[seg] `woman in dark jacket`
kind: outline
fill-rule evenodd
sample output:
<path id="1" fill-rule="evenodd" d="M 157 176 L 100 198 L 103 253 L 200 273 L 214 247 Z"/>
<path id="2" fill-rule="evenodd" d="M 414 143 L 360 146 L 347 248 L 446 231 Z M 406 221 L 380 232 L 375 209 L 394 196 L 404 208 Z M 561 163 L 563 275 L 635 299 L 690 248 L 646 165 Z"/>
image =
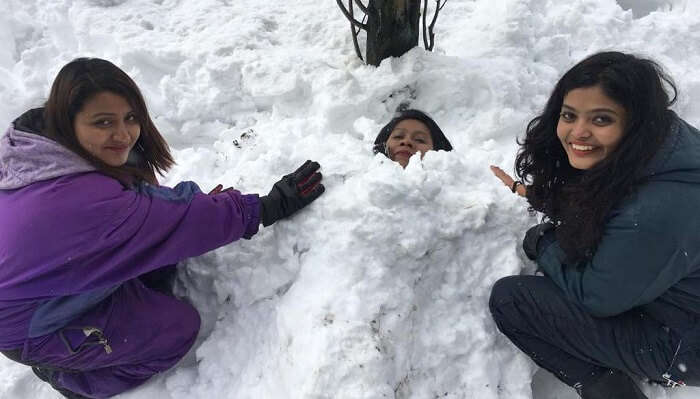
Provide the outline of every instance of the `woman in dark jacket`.
<path id="1" fill-rule="evenodd" d="M 243 194 L 233 189 L 221 190 L 221 185 L 205 195 L 194 182 L 183 182 L 172 188 L 158 185 L 155 173 L 164 172 L 173 164 L 168 147 L 150 118 L 139 89 L 130 77 L 107 60 L 80 58 L 66 64 L 57 75 L 44 108 L 32 109 L 17 119 L 0 140 L 0 321 L 0 352 L 15 361 L 31 366 L 36 374 L 68 398 L 107 398 L 144 383 L 148 378 L 175 365 L 192 347 L 200 326 L 199 314 L 192 306 L 169 295 L 166 281 L 175 263 L 256 234 L 260 223 L 267 226 L 303 208 L 324 192 L 318 163 L 309 161 L 274 185 L 269 195 Z"/>
<path id="2" fill-rule="evenodd" d="M 545 276 L 513 276 L 500 279 L 491 290 L 490 308 L 498 329 L 535 362 L 578 391 L 582 398 L 646 398 L 632 379 L 642 378 L 670 385 L 700 385 L 700 213 L 700 133 L 669 109 L 677 93 L 671 80 L 654 61 L 618 52 L 603 52 L 586 58 L 567 72 L 556 85 L 542 113 L 530 122 L 516 161 L 516 174 L 522 181 L 515 181 L 496 166 L 491 169 L 511 190 L 527 197 L 531 210 L 543 213 L 545 221 L 526 232 L 522 247 Z"/>
<path id="3" fill-rule="evenodd" d="M 452 151 L 452 146 L 439 127 L 431 117 L 421 111 L 413 109 L 408 109 L 398 112 L 394 118 L 381 129 L 374 143 L 374 153 L 382 153 L 390 159 L 399 163 L 404 169 L 408 164 L 410 157 L 419 151 L 422 157 L 427 151 L 436 150 Z"/>

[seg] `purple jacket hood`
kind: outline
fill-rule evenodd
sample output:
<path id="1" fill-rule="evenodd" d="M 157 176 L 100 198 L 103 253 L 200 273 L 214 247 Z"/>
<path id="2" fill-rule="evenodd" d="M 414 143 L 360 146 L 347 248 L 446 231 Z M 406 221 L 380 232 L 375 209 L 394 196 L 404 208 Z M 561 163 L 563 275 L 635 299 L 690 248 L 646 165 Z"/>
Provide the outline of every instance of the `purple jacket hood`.
<path id="1" fill-rule="evenodd" d="M 0 190 L 18 189 L 39 181 L 43 181 L 70 174 L 94 171 L 95 167 L 75 153 L 54 141 L 41 135 L 42 123 L 42 109 L 33 109 L 16 119 L 0 139 Z"/>

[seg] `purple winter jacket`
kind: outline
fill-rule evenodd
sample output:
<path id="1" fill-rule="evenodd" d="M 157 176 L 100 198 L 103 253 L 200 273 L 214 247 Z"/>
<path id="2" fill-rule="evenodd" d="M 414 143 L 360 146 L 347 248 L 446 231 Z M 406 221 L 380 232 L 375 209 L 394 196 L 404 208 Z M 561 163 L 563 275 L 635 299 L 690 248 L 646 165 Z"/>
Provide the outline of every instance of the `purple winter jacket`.
<path id="1" fill-rule="evenodd" d="M 79 317 L 82 324 L 99 326 L 107 323 L 107 315 L 92 311 L 124 284 L 147 272 L 204 253 L 241 238 L 249 238 L 258 231 L 260 205 L 258 195 L 243 195 L 236 190 L 209 196 L 201 193 L 194 183 L 186 182 L 172 188 L 143 185 L 138 190 L 126 189 L 116 180 L 95 171 L 93 167 L 71 151 L 40 134 L 40 110 L 32 110 L 15 121 L 0 141 L 0 351 L 26 347 L 28 341 L 55 332 Z M 149 290 L 141 284 L 130 284 L 130 289 Z M 143 309 L 120 309 L 122 313 L 138 312 Z M 177 314 L 162 317 L 178 318 Z M 130 303 L 119 303 L 127 308 Z"/>

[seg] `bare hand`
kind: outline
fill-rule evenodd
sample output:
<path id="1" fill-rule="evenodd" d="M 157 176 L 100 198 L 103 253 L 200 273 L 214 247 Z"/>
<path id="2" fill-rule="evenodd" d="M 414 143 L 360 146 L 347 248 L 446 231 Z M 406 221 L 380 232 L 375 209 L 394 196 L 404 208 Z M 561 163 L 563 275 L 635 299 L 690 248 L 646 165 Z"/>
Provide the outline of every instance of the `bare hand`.
<path id="1" fill-rule="evenodd" d="M 223 185 L 219 184 L 217 186 L 208 193 L 208 195 L 214 195 L 224 192 L 232 190 L 234 188 L 230 187 L 225 189 L 223 189 Z"/>
<path id="2" fill-rule="evenodd" d="M 490 168 L 494 175 L 500 179 L 508 188 L 512 190 L 513 185 L 516 181 L 509 175 L 500 168 L 491 164 Z M 523 197 L 527 196 L 526 195 L 526 188 L 524 184 L 518 182 L 515 189 L 515 193 Z"/>

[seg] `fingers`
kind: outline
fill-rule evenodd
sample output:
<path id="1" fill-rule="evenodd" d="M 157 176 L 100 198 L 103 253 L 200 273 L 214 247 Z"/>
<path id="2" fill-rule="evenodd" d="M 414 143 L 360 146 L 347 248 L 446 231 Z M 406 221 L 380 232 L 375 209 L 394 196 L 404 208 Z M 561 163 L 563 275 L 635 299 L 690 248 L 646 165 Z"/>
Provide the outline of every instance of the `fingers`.
<path id="1" fill-rule="evenodd" d="M 303 182 L 297 185 L 299 191 L 302 196 L 307 196 L 309 192 L 315 189 L 315 188 L 320 182 L 322 178 L 322 174 L 320 172 L 316 172 Z"/>
<path id="2" fill-rule="evenodd" d="M 491 164 L 490 168 L 493 174 L 501 180 L 505 186 L 512 190 L 515 183 L 515 193 L 523 197 L 526 197 L 526 186 L 520 182 L 516 183 L 514 179 L 499 167 Z"/>
<path id="3" fill-rule="evenodd" d="M 491 164 L 490 168 L 494 175 L 500 179 L 504 184 L 510 188 L 514 182 L 514 179 L 499 167 L 492 165 Z"/>
<path id="4" fill-rule="evenodd" d="M 294 176 L 296 181 L 296 187 L 301 198 L 306 205 L 317 198 L 325 191 L 325 187 L 320 183 L 322 179 L 322 174 L 317 170 L 321 167 L 318 162 L 307 160 L 303 165 L 294 172 Z"/>
<path id="5" fill-rule="evenodd" d="M 305 204 L 309 204 L 310 203 L 319 197 L 325 191 L 325 187 L 321 184 L 317 184 L 314 188 L 310 190 L 307 194 L 302 197 Z"/>
<path id="6" fill-rule="evenodd" d="M 318 162 L 307 160 L 304 164 L 297 169 L 293 174 L 297 181 L 304 180 L 313 173 L 320 168 L 320 164 Z"/>
<path id="7" fill-rule="evenodd" d="M 223 189 L 223 185 L 221 184 L 216 184 L 218 185 L 207 194 L 210 195 L 215 195 L 220 193 L 229 191 L 233 190 L 233 187 L 229 187 L 225 189 Z"/>
<path id="8" fill-rule="evenodd" d="M 304 164 L 303 164 L 292 173 L 295 175 L 301 174 L 304 169 L 308 167 L 308 165 L 313 161 L 307 160 L 306 160 Z"/>
<path id="9" fill-rule="evenodd" d="M 213 195 L 217 194 L 221 192 L 223 187 L 221 184 L 218 184 L 217 186 L 208 193 L 208 195 Z"/>
<path id="10" fill-rule="evenodd" d="M 293 174 L 297 189 L 302 196 L 306 196 L 310 192 L 318 185 L 322 178 L 321 172 L 317 172 L 321 165 L 317 162 L 308 160 L 300 167 Z"/>

